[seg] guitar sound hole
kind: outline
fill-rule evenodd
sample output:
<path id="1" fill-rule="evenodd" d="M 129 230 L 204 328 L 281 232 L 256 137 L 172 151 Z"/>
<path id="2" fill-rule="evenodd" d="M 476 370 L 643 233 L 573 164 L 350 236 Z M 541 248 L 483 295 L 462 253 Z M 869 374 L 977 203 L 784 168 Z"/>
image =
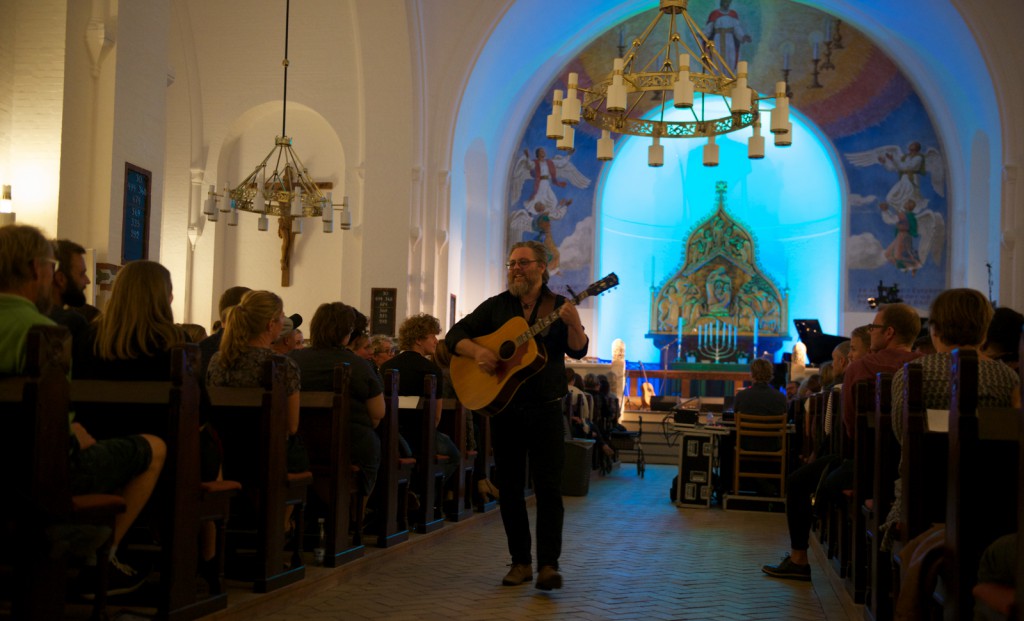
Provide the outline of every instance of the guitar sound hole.
<path id="1" fill-rule="evenodd" d="M 514 354 L 516 350 L 515 342 L 511 341 L 506 341 L 501 344 L 498 351 L 499 357 L 503 360 L 507 360 L 511 358 Z"/>

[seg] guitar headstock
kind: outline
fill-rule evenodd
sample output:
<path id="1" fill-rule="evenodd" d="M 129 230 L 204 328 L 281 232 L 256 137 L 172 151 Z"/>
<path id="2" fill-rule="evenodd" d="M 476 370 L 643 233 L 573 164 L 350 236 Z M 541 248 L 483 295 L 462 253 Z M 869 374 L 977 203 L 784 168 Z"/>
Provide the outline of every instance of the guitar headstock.
<path id="1" fill-rule="evenodd" d="M 619 281 L 616 273 L 611 273 L 598 281 L 593 283 L 580 293 L 574 296 L 573 303 L 577 304 L 585 298 L 598 295 L 618 285 Z"/>

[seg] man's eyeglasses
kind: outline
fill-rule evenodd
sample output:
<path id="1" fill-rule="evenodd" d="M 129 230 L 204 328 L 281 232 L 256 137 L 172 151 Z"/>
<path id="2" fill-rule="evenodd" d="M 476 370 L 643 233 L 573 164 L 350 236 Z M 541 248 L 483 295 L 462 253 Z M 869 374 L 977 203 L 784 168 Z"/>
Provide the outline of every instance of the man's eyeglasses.
<path id="1" fill-rule="evenodd" d="M 527 267 L 531 264 L 540 262 L 537 260 L 518 259 L 520 260 L 512 260 L 508 261 L 505 265 L 507 269 L 512 269 L 516 267 L 523 268 Z"/>
<path id="2" fill-rule="evenodd" d="M 869 331 L 877 329 L 883 329 L 883 330 L 890 327 L 884 324 L 875 324 L 871 323 L 873 324 L 868 324 L 865 326 Z"/>

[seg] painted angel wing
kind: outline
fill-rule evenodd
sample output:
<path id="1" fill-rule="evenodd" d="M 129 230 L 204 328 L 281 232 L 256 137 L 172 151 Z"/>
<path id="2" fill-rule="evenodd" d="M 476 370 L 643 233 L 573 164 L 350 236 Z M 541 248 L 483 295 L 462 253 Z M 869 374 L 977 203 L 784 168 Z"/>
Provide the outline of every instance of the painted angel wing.
<path id="1" fill-rule="evenodd" d="M 943 216 L 935 211 L 926 210 L 917 216 L 918 229 L 920 241 L 918 251 L 918 255 L 923 264 L 929 257 L 938 266 L 943 256 L 944 246 L 946 239 L 946 228 Z"/>
<path id="2" fill-rule="evenodd" d="M 584 189 L 590 186 L 590 179 L 583 175 L 571 162 L 569 157 L 564 155 L 559 155 L 553 156 L 552 160 L 556 168 L 559 179 L 567 181 L 577 188 Z"/>
<path id="3" fill-rule="evenodd" d="M 509 233 L 509 244 L 524 241 L 524 235 L 532 230 L 532 218 L 528 212 L 524 209 L 516 209 L 510 214 L 508 223 Z"/>
<path id="4" fill-rule="evenodd" d="M 892 144 L 887 146 L 879 147 L 872 150 L 845 154 L 848 161 L 856 167 L 865 167 L 881 163 L 879 158 L 884 159 L 890 154 L 894 159 L 898 159 L 902 154 L 902 149 L 898 146 Z"/>
<path id="5" fill-rule="evenodd" d="M 522 196 L 523 188 L 525 182 L 532 179 L 532 169 L 530 160 L 525 154 L 521 154 L 513 166 L 509 184 L 509 206 L 513 206 L 517 204 Z"/>
<path id="6" fill-rule="evenodd" d="M 945 191 L 944 178 L 945 180 L 945 172 L 944 161 L 939 151 L 934 148 L 930 148 L 924 153 L 925 161 L 925 168 L 931 179 L 931 183 L 933 188 L 938 195 L 944 197 Z"/>

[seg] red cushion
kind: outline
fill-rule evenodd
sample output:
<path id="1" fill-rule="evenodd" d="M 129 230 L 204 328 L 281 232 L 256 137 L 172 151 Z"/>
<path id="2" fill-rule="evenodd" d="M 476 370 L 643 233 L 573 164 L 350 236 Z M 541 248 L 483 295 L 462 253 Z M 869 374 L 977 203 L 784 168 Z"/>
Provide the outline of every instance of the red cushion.
<path id="1" fill-rule="evenodd" d="M 975 598 L 993 610 L 1005 616 L 1009 617 L 1012 608 L 1015 601 L 1015 595 L 1014 588 L 1006 585 L 994 583 L 980 583 L 973 588 L 972 592 Z"/>
<path id="2" fill-rule="evenodd" d="M 122 496 L 107 494 L 86 494 L 72 496 L 72 509 L 78 518 L 92 518 L 115 515 L 122 513 L 126 510 L 126 503 Z"/>
<path id="3" fill-rule="evenodd" d="M 226 492 L 237 491 L 242 488 L 241 484 L 236 481 L 228 480 L 226 481 L 209 481 L 200 483 L 201 491 L 205 494 L 223 493 Z"/>

